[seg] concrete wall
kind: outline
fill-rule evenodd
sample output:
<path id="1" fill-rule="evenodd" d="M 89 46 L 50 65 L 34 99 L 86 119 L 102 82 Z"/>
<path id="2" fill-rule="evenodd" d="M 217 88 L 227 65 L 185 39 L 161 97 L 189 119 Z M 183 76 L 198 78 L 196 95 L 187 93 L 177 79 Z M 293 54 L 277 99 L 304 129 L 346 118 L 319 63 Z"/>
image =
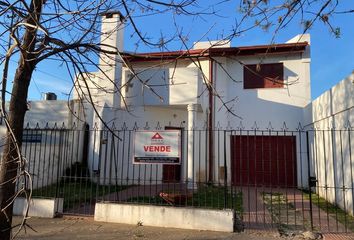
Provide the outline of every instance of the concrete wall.
<path id="1" fill-rule="evenodd" d="M 66 169 L 70 167 L 74 163 L 82 161 L 82 154 L 83 132 L 81 129 L 62 130 L 56 129 L 34 129 L 30 130 L 26 130 L 25 133 L 39 135 L 41 136 L 41 142 L 23 142 L 22 149 L 22 154 L 27 160 L 27 169 L 32 175 L 32 184 L 33 189 L 37 189 L 43 187 L 56 183 L 65 173 Z"/>
<path id="2" fill-rule="evenodd" d="M 39 101 L 28 101 L 28 110 L 25 116 L 25 122 L 24 126 L 31 127 L 37 127 L 44 128 L 48 122 L 48 127 L 53 127 L 56 123 L 59 128 L 63 124 L 68 125 L 69 119 L 72 117 L 69 110 L 69 106 L 70 102 L 66 101 L 54 100 L 49 101 L 47 100 L 43 100 Z M 6 132 L 6 127 L 4 121 L 0 126 L 0 137 L 5 136 Z M 0 138 L 2 140 L 4 138 Z"/>
<path id="3" fill-rule="evenodd" d="M 234 212 L 231 210 L 211 210 L 191 208 L 180 208 L 170 207 L 148 206 L 140 205 L 120 204 L 96 203 L 95 210 L 95 215 L 94 217 L 95 221 L 114 222 L 118 223 L 133 224 L 135 225 L 140 223 L 145 226 L 170 227 L 175 228 L 179 228 L 201 230 L 232 232 L 234 231 Z"/>
<path id="4" fill-rule="evenodd" d="M 354 74 L 352 74 L 316 99 L 304 109 L 307 121 L 306 129 L 310 130 L 311 149 L 311 174 L 317 177 L 319 186 L 316 190 L 320 195 L 329 201 L 337 204 L 348 212 L 354 215 L 354 193 L 353 189 L 354 185 L 354 133 L 353 129 L 354 123 Z M 311 132 L 313 128 L 320 131 Z"/>
<path id="5" fill-rule="evenodd" d="M 306 120 L 306 125 L 313 125 L 318 128 L 330 128 L 334 126 L 338 129 L 348 127 L 348 123 L 352 124 L 353 127 L 354 117 L 354 97 L 353 99 L 354 85 L 353 83 L 354 79 L 354 74 L 351 74 L 346 78 L 341 81 L 316 99 L 309 105 L 305 108 Z"/>
<path id="6" fill-rule="evenodd" d="M 26 113 L 25 118 L 25 124 L 29 124 L 30 127 L 35 127 L 38 122 L 39 127 L 44 127 L 48 122 L 50 127 L 56 123 L 60 128 L 63 123 L 67 125 L 71 116 L 69 109 L 70 102 L 65 100 L 50 100 L 52 101 L 44 100 L 39 101 L 30 101 L 28 105 L 29 105 L 29 109 Z"/>
<path id="7" fill-rule="evenodd" d="M 80 126 L 73 128 L 73 116 L 69 108 L 70 101 L 58 101 L 32 101 L 28 103 L 29 110 L 26 112 L 25 121 L 25 127 L 22 148 L 23 155 L 27 161 L 27 169 L 32 175 L 32 181 L 34 190 L 54 183 L 62 176 L 65 169 L 75 162 L 80 162 L 82 158 L 83 140 L 83 132 Z M 0 127 L 1 140 L 4 144 L 6 133 L 6 127 L 4 123 Z M 0 149 L 2 157 L 3 146 Z M 33 141 L 33 138 L 37 138 L 37 141 Z"/>
<path id="8" fill-rule="evenodd" d="M 33 217 L 54 218 L 59 212 L 59 214 L 63 212 L 63 200 L 62 198 L 50 199 L 44 199 L 32 198 L 30 202 L 30 204 L 28 214 L 29 217 Z M 27 211 L 28 201 L 24 198 L 16 198 L 13 208 L 13 214 L 16 215 L 25 216 Z"/>

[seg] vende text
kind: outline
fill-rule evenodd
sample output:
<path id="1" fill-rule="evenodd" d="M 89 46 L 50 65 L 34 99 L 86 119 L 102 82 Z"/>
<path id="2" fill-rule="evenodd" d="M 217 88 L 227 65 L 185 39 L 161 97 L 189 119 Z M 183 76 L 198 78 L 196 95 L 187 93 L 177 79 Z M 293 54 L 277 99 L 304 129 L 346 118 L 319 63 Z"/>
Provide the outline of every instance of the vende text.
<path id="1" fill-rule="evenodd" d="M 147 152 L 171 152 L 171 146 L 165 146 L 161 145 L 159 146 L 144 146 L 144 151 Z"/>

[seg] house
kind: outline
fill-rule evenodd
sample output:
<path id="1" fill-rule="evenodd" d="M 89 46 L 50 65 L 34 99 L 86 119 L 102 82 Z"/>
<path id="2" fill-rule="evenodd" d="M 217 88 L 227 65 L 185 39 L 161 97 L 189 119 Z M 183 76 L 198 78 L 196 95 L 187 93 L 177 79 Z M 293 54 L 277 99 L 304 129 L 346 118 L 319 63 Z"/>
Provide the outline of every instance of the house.
<path id="1" fill-rule="evenodd" d="M 268 45 L 233 47 L 227 41 L 195 42 L 193 49 L 167 52 L 133 53 L 124 52 L 119 56 L 108 57 L 102 54 L 99 68 L 104 69 L 105 75 L 92 73 L 100 84 L 106 88 L 104 92 L 91 85 L 80 85 L 80 78 L 77 84 L 83 89 L 88 86 L 91 90 L 92 97 L 97 106 L 95 111 L 85 103 L 86 123 L 95 129 L 104 129 L 98 115 L 117 130 L 119 141 L 111 141 L 115 138 L 109 132 L 95 137 L 91 135 L 88 160 L 92 172 L 98 173 L 98 181 L 103 183 L 109 181 L 121 184 L 150 184 L 185 181 L 192 189 L 197 184 L 206 182 L 218 184 L 272 187 L 294 189 L 303 188 L 307 189 L 316 184 L 311 179 L 318 180 L 316 192 L 331 202 L 338 204 L 346 211 L 354 213 L 354 204 L 353 179 L 348 176 L 353 175 L 353 141 L 350 141 L 352 130 L 347 128 L 353 123 L 353 93 L 352 74 L 328 92 L 311 102 L 310 61 L 310 36 L 306 34 L 296 36 L 285 43 Z M 175 129 L 181 132 L 181 164 L 146 164 L 142 166 L 133 162 L 135 141 L 133 132 L 137 130 L 150 130 L 153 137 L 156 131 Z M 103 16 L 101 42 L 108 45 L 114 45 L 123 50 L 124 23 L 119 13 Z M 315 130 L 332 128 L 332 136 L 318 134 Z M 320 136 L 326 147 L 325 153 L 320 157 L 321 147 L 319 147 Z M 334 126 L 338 129 L 347 129 L 345 133 L 334 130 Z M 74 99 L 80 99 L 80 93 L 75 93 Z M 113 91 L 117 85 L 120 92 Z M 328 164 L 330 155 L 332 164 Z"/>
<path id="2" fill-rule="evenodd" d="M 236 183 L 235 172 L 230 168 L 238 158 L 240 149 L 226 153 L 228 161 L 224 163 L 217 163 L 224 151 L 217 145 L 226 144 L 233 150 L 235 145 L 248 140 L 248 136 L 253 136 L 252 141 L 262 141 L 253 133 L 242 133 L 243 137 L 239 139 L 231 137 L 237 133 L 228 133 L 226 143 L 216 135 L 215 129 L 246 129 L 274 127 L 278 129 L 284 127 L 295 129 L 305 122 L 304 108 L 311 103 L 310 84 L 310 35 L 299 35 L 285 43 L 280 44 L 236 47 L 231 47 L 229 43 L 221 41 L 195 43 L 193 49 L 182 51 L 142 53 L 135 54 L 124 53 L 120 56 L 107 57 L 104 53 L 100 58 L 100 67 L 105 73 L 89 73 L 95 80 L 84 85 L 79 78 L 76 89 L 90 89 L 91 97 L 96 105 L 95 109 L 84 103 L 85 113 L 85 120 L 90 127 L 105 128 L 99 118 L 119 128 L 123 125 L 130 130 L 137 126 L 153 129 L 156 125 L 161 129 L 179 129 L 183 132 L 182 159 L 188 159 L 189 166 L 182 161 L 181 166 L 171 167 L 168 171 L 166 166 L 153 177 L 155 181 L 160 180 L 170 172 L 178 179 L 217 181 L 225 181 L 221 173 L 229 172 L 227 181 Z M 119 13 L 103 15 L 101 43 L 105 45 L 114 45 L 119 49 L 123 49 L 124 24 Z M 301 150 L 297 149 L 295 139 L 290 136 L 272 136 L 267 139 L 262 136 L 265 145 L 281 143 L 283 148 L 292 149 L 287 156 L 287 165 L 288 184 L 296 185 L 301 183 L 294 177 L 301 174 L 296 172 L 296 163 L 300 161 Z M 93 172 L 112 169 L 111 163 L 98 160 L 104 158 L 100 142 L 92 136 L 90 146 L 89 162 Z M 125 179 L 133 176 L 134 166 L 128 153 L 122 161 L 127 169 L 118 179 Z M 85 98 L 85 90 L 74 93 L 73 102 Z M 186 170 L 193 168 L 197 160 L 203 159 L 195 172 Z M 203 136 L 195 137 L 193 130 L 204 130 Z M 267 185 L 271 183 L 271 172 L 266 172 Z M 195 151 L 195 144 L 202 141 L 204 144 Z M 105 92 L 95 87 L 97 83 L 105 88 Z M 247 178 L 248 172 L 243 170 L 242 178 Z M 104 152 L 112 152 L 109 145 Z M 280 161 L 273 158 L 268 161 Z M 120 91 L 115 91 L 117 85 Z"/>
<path id="3" fill-rule="evenodd" d="M 191 190 L 203 183 L 232 186 L 254 186 L 296 189 L 310 189 L 312 176 L 318 180 L 318 193 L 354 214 L 353 179 L 349 177 L 354 171 L 352 128 L 345 127 L 353 123 L 353 74 L 312 102 L 310 84 L 310 36 L 306 34 L 296 36 L 285 43 L 280 44 L 234 47 L 224 41 L 201 42 L 195 43 L 193 49 L 167 52 L 133 53 L 123 52 L 112 56 L 101 53 L 99 65 L 101 72 L 84 73 L 91 79 L 85 83 L 82 77 L 78 77 L 69 110 L 67 104 L 50 101 L 51 106 L 58 105 L 68 126 L 75 123 L 75 130 L 68 129 L 61 140 L 65 155 L 57 157 L 60 169 L 55 178 L 75 162 L 85 162 L 91 180 L 104 185 L 149 185 L 176 182 L 185 182 Z M 178 161 L 168 164 L 143 164 L 135 162 L 135 149 L 141 140 L 136 132 L 147 132 L 152 145 L 157 146 L 165 133 L 165 129 L 178 135 Z M 123 50 L 124 25 L 120 13 L 114 12 L 102 16 L 102 27 L 101 42 L 103 46 L 112 45 Z M 33 104 L 25 119 L 33 123 L 50 109 L 44 106 L 48 101 Z M 317 132 L 316 128 L 331 129 L 329 133 Z M 37 174 L 34 181 L 41 182 L 44 177 Z M 335 131 L 333 126 L 349 131 Z M 94 102 L 94 107 L 88 102 Z"/>

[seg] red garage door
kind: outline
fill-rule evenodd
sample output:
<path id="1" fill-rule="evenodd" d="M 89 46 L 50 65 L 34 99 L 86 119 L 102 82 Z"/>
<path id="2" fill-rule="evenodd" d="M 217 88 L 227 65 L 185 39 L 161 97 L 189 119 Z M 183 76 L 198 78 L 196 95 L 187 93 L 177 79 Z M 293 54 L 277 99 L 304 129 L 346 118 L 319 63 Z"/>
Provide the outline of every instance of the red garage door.
<path id="1" fill-rule="evenodd" d="M 263 186 L 296 187 L 296 144 L 294 136 L 231 136 L 231 158 L 232 180 L 232 184 L 244 186 L 251 185 Z"/>

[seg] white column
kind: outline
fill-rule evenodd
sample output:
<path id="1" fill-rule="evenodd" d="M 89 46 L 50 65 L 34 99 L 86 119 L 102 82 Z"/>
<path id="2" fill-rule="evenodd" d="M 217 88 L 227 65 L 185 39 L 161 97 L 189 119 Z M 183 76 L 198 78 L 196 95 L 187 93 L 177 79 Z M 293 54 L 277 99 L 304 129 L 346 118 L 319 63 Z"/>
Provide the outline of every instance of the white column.
<path id="1" fill-rule="evenodd" d="M 188 169 L 187 173 L 188 189 L 196 189 L 196 184 L 192 181 L 196 179 L 193 178 L 194 172 L 194 144 L 193 137 L 194 133 L 193 130 L 195 127 L 197 119 L 197 111 L 198 105 L 196 104 L 190 104 L 187 106 L 188 114 L 188 166 L 187 164 Z"/>

